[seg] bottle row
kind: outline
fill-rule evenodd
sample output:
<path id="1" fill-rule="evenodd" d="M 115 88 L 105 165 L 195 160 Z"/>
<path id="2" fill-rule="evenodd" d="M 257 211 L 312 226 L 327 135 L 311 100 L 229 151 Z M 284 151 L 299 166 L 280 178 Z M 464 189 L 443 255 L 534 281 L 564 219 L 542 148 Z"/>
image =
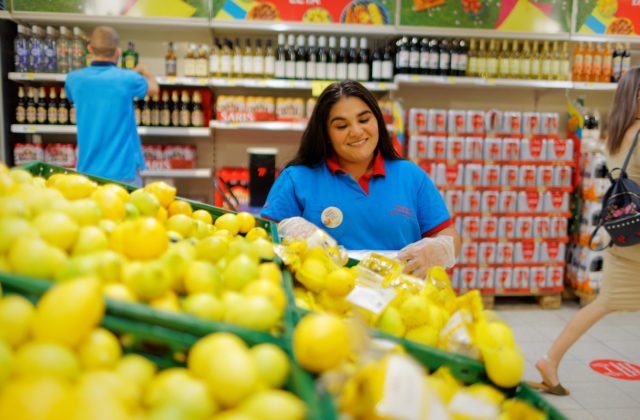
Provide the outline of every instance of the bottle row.
<path id="1" fill-rule="evenodd" d="M 44 29 L 36 25 L 29 27 L 22 25 L 18 25 L 17 36 L 14 41 L 14 59 L 15 71 L 20 72 L 66 73 L 89 65 L 93 59 L 88 49 L 88 39 L 85 33 L 78 27 L 73 27 L 72 31 L 63 25 L 58 30 L 52 26 L 48 26 Z M 123 51 L 121 59 L 118 63 L 118 67 L 133 69 L 138 63 L 138 54 L 135 50 L 134 43 L 129 41 L 127 50 Z"/>
<path id="2" fill-rule="evenodd" d="M 136 122 L 139 126 L 184 127 L 201 127 L 206 126 L 210 116 L 209 106 L 203 106 L 203 96 L 209 97 L 210 93 L 208 90 L 195 90 L 191 92 L 187 90 L 175 91 L 162 91 L 157 95 L 134 101 L 135 108 Z M 49 124 L 72 125 L 76 124 L 75 106 L 67 99 L 65 88 L 52 86 L 27 87 L 25 100 L 25 88 L 21 85 L 18 89 L 18 97 L 15 114 L 16 122 L 20 124 Z"/>
<path id="3" fill-rule="evenodd" d="M 550 289 L 558 291 L 563 289 L 565 266 L 554 266 L 546 267 L 542 266 L 506 267 L 502 267 L 499 265 L 496 267 L 486 267 L 476 268 L 472 267 L 454 268 L 453 274 L 451 278 L 451 284 L 454 290 L 480 289 L 495 292 L 502 290 L 506 295 L 510 289 L 518 292 L 527 291 L 534 289 Z"/>

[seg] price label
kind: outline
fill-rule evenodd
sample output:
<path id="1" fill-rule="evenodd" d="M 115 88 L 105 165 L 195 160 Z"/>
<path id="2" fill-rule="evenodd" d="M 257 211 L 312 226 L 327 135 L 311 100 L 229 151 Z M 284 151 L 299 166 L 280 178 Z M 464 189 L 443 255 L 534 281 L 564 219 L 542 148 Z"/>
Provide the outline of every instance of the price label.
<path id="1" fill-rule="evenodd" d="M 30 125 L 26 126 L 25 132 L 30 133 L 36 133 L 37 131 L 37 127 L 33 125 Z"/>
<path id="2" fill-rule="evenodd" d="M 228 82 L 229 86 L 235 86 L 236 84 L 236 79 L 231 78 L 227 80 L 229 81 Z"/>
<path id="3" fill-rule="evenodd" d="M 411 80 L 415 81 L 419 81 L 420 79 L 418 75 L 412 75 L 411 78 Z"/>
<path id="4" fill-rule="evenodd" d="M 357 284 L 347 297 L 348 301 L 353 304 L 371 312 L 375 315 L 380 314 L 389 304 L 395 297 L 396 293 L 394 289 L 386 288 L 380 288 L 368 287 Z"/>
<path id="5" fill-rule="evenodd" d="M 203 86 L 207 84 L 207 79 L 208 78 L 200 77 L 198 79 L 198 84 Z"/>
<path id="6" fill-rule="evenodd" d="M 385 90 L 386 88 L 386 83 L 382 82 L 378 84 L 378 88 L 381 90 Z"/>
<path id="7" fill-rule="evenodd" d="M 24 76 L 24 80 L 31 80 L 35 79 L 35 73 L 31 73 L 25 73 Z"/>
<path id="8" fill-rule="evenodd" d="M 457 79 L 455 77 L 451 76 L 450 76 L 448 77 L 447 78 L 447 82 L 450 84 L 455 84 L 457 83 Z"/>
<path id="9" fill-rule="evenodd" d="M 320 80 L 315 80 L 311 82 L 312 97 L 317 97 L 321 95 L 324 90 L 329 86 L 334 83 L 334 81 Z"/>
<path id="10" fill-rule="evenodd" d="M 176 78 L 175 76 L 171 76 L 166 78 L 166 83 L 169 84 L 176 84 Z"/>
<path id="11" fill-rule="evenodd" d="M 234 128 L 238 128 L 238 123 L 236 121 L 232 121 L 230 124 L 230 127 L 236 129 Z"/>
<path id="12" fill-rule="evenodd" d="M 487 78 L 487 83 L 490 85 L 494 85 L 496 84 L 496 80 L 492 78 L 488 79 Z"/>

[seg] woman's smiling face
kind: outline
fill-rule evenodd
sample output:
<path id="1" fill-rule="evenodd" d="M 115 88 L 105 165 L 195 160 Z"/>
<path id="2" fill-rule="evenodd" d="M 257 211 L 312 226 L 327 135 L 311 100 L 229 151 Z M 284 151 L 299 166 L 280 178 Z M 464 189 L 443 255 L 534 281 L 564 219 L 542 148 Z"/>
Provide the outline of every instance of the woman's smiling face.
<path id="1" fill-rule="evenodd" d="M 337 101 L 330 110 L 328 122 L 328 131 L 331 143 L 341 165 L 345 166 L 351 164 L 369 164 L 373 158 L 379 139 L 378 123 L 373 113 L 364 101 L 356 97 L 346 96 Z"/>

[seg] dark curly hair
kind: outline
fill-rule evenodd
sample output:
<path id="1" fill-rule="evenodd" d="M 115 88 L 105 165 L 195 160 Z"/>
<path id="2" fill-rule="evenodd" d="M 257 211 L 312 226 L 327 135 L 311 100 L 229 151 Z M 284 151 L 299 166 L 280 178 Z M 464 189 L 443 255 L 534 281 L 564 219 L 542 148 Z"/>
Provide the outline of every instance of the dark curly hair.
<path id="1" fill-rule="evenodd" d="M 333 83 L 324 90 L 318 99 L 303 135 L 296 156 L 285 166 L 302 165 L 312 167 L 322 163 L 333 154 L 334 150 L 329 138 L 327 121 L 332 108 L 342 97 L 356 97 L 366 103 L 377 120 L 379 137 L 376 152 L 380 151 L 383 158 L 393 160 L 402 159 L 395 150 L 380 109 L 374 96 L 359 82 L 351 80 L 346 80 L 339 82 Z"/>

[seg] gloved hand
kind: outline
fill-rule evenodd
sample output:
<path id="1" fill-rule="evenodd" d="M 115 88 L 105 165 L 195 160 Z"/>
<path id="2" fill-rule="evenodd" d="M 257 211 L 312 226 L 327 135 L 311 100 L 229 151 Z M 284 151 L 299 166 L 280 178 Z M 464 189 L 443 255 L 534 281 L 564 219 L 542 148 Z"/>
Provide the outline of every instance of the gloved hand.
<path id="1" fill-rule="evenodd" d="M 318 229 L 317 226 L 301 217 L 293 217 L 284 219 L 278 223 L 277 227 L 278 233 L 281 239 L 293 240 L 306 239 Z"/>
<path id="2" fill-rule="evenodd" d="M 455 263 L 455 251 L 454 240 L 452 236 L 444 235 L 440 236 L 424 238 L 405 247 L 398 253 L 398 259 L 405 264 L 405 273 L 421 278 L 425 276 L 429 268 L 436 266 L 440 266 L 444 268 L 451 268 Z"/>

